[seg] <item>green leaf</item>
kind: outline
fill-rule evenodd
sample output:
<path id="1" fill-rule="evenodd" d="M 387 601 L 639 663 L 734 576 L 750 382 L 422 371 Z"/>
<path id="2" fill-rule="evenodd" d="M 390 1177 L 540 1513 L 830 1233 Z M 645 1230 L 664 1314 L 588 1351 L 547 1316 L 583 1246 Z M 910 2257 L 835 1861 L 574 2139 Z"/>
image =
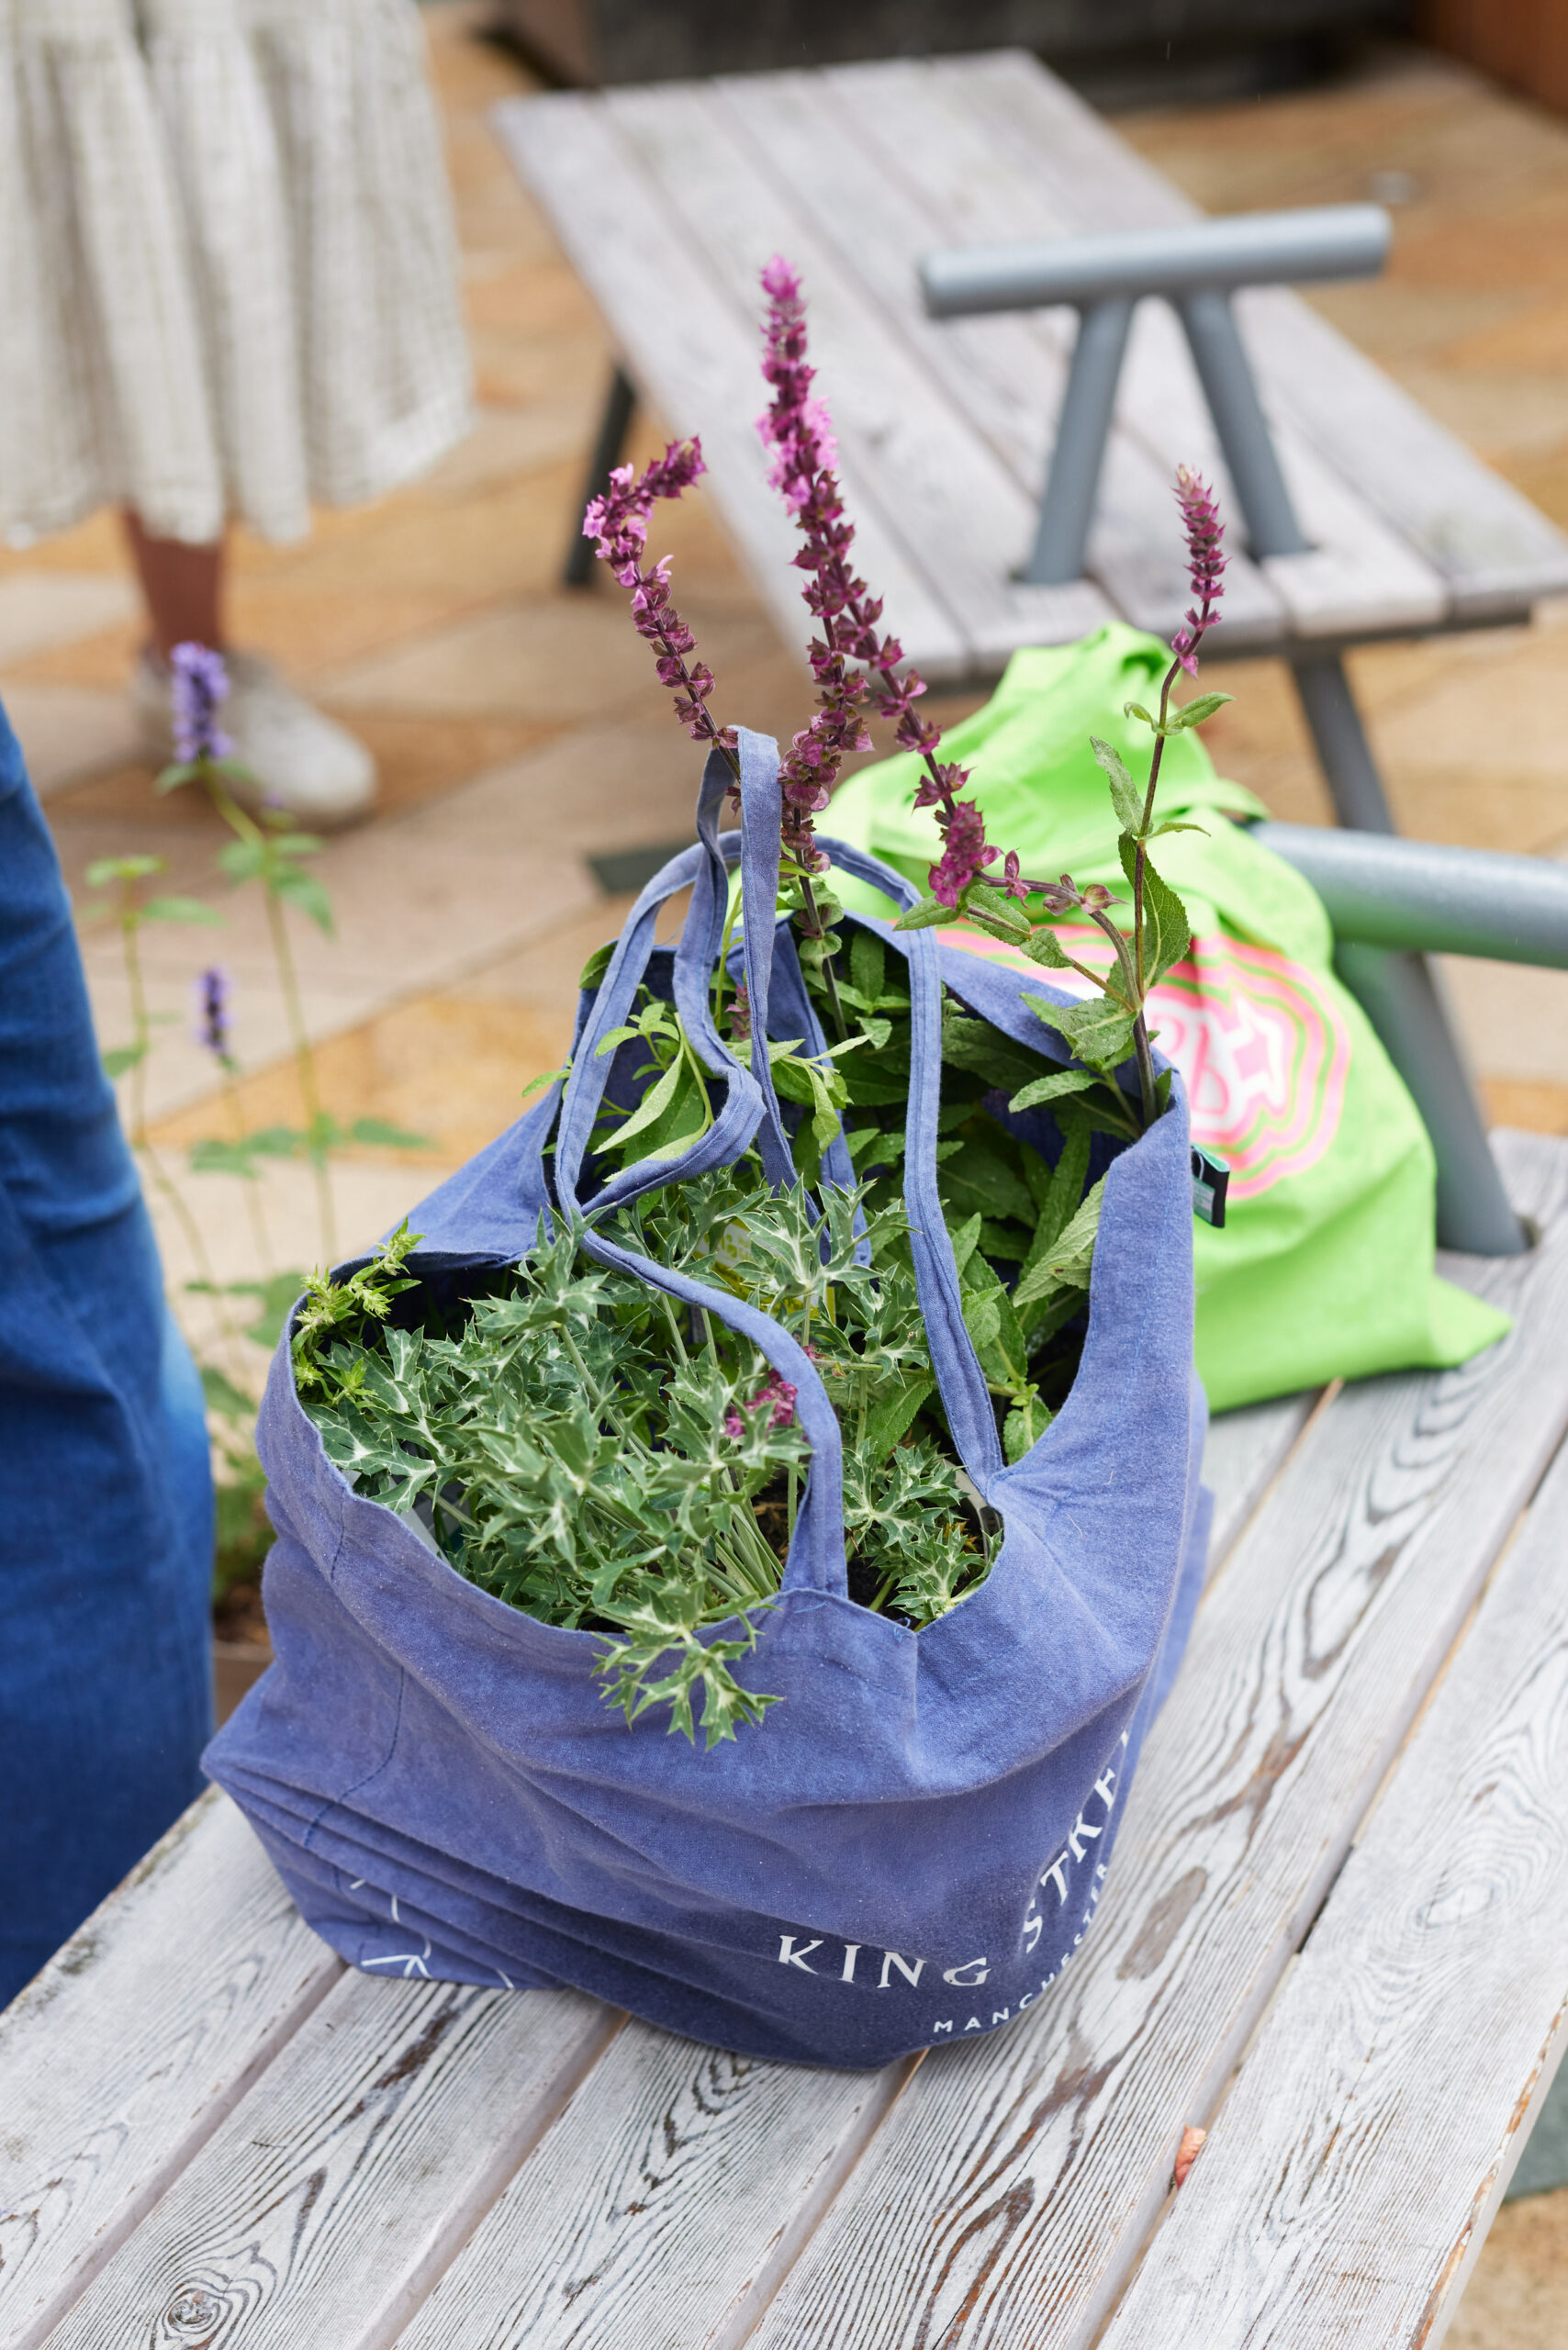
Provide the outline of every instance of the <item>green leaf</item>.
<path id="1" fill-rule="evenodd" d="M 228 1421 L 253 1419 L 257 1406 L 252 1399 L 235 1385 L 222 1370 L 211 1364 L 202 1364 L 200 1372 L 205 1399 L 208 1409 Z"/>
<path id="2" fill-rule="evenodd" d="M 1093 1249 L 1100 1222 L 1104 1180 L 1103 1176 L 1085 1197 L 1055 1243 L 1026 1269 L 1014 1293 L 1014 1307 L 1017 1312 L 1065 1287 L 1086 1291 L 1090 1283 Z"/>
<path id="3" fill-rule="evenodd" d="M 1022 1398 L 1008 1414 L 1002 1431 L 1003 1450 L 1009 1464 L 1021 1460 L 1051 1424 L 1054 1416 L 1042 1401 L 1036 1387 L 1029 1385 Z"/>
<path id="4" fill-rule="evenodd" d="M 84 877 L 87 886 L 94 888 L 105 887 L 112 881 L 140 879 L 166 869 L 166 859 L 160 856 L 138 855 L 94 860 L 87 867 Z"/>
<path id="5" fill-rule="evenodd" d="M 1031 959 L 1047 968 L 1064 969 L 1074 968 L 1073 965 L 1049 927 L 1043 926 L 1035 932 L 1027 943 L 1025 950 Z"/>
<path id="6" fill-rule="evenodd" d="M 148 1047 L 145 1043 L 106 1050 L 101 1057 L 105 1075 L 113 1081 L 139 1065 L 145 1057 Z"/>
<path id="7" fill-rule="evenodd" d="M 1235 698 L 1222 692 L 1211 692 L 1201 696 L 1171 711 L 1168 721 L 1169 731 L 1182 731 L 1201 725 Z"/>
<path id="8" fill-rule="evenodd" d="M 966 899 L 964 916 L 970 923 L 1008 945 L 1020 946 L 1028 940 L 1032 926 L 1026 917 L 1011 910 L 1006 900 L 998 892 L 983 892 L 979 887 Z"/>
<path id="9" fill-rule="evenodd" d="M 1132 1051 L 1134 1016 L 1119 1001 L 1103 993 L 1082 1003 L 1064 1007 L 1032 999 L 1031 1007 L 1038 1018 L 1060 1035 L 1080 1060 L 1103 1073 L 1114 1070 Z"/>
<path id="10" fill-rule="evenodd" d="M 217 1173 L 253 1181 L 257 1174 L 254 1147 L 248 1138 L 242 1141 L 209 1137 L 193 1145 L 188 1155 L 188 1163 L 193 1174 Z"/>
<path id="11" fill-rule="evenodd" d="M 1184 832 L 1195 832 L 1207 835 L 1207 828 L 1195 823 L 1172 821 L 1164 822 L 1155 827 L 1147 836 L 1150 840 L 1159 837 L 1166 834 Z"/>
<path id="12" fill-rule="evenodd" d="M 935 1391 L 932 1378 L 917 1373 L 908 1373 L 868 1412 L 865 1431 L 855 1449 L 876 1460 L 886 1460 L 908 1431 L 922 1406 Z"/>
<path id="13" fill-rule="evenodd" d="M 432 1138 L 399 1127 L 384 1120 L 373 1117 L 364 1117 L 354 1121 L 350 1130 L 350 1138 L 357 1144 L 392 1148 L 426 1150 L 437 1147 Z"/>
<path id="14" fill-rule="evenodd" d="M 530 1080 L 521 1091 L 521 1099 L 526 1102 L 537 1090 L 549 1087 L 569 1076 L 572 1064 L 568 1061 L 557 1069 L 539 1074 Z"/>
<path id="15" fill-rule="evenodd" d="M 202 772 L 201 767 L 196 762 L 175 762 L 164 767 L 155 778 L 154 789 L 158 794 L 164 794 L 199 778 Z"/>
<path id="16" fill-rule="evenodd" d="M 882 939 L 868 929 L 857 927 L 852 936 L 850 949 L 850 975 L 853 985 L 867 1009 L 874 1006 L 882 995 L 886 973 L 886 947 Z"/>
<path id="17" fill-rule="evenodd" d="M 605 977 L 616 950 L 617 941 L 610 941 L 595 950 L 582 968 L 577 983 L 580 991 L 592 993 L 597 990 Z"/>
<path id="18" fill-rule="evenodd" d="M 1015 1089 L 1044 1074 L 1037 1056 L 988 1022 L 956 1012 L 950 1002 L 944 1005 L 941 1043 L 943 1063 L 969 1071 L 989 1088 Z"/>
<path id="19" fill-rule="evenodd" d="M 1143 885 L 1143 958 L 1145 991 L 1152 989 L 1165 973 L 1186 955 L 1191 946 L 1191 927 L 1183 904 L 1159 875 L 1145 852 Z M 1124 867 L 1130 884 L 1136 868 L 1136 845 L 1125 837 L 1119 845 Z"/>
<path id="20" fill-rule="evenodd" d="M 1079 1092 L 1100 1084 L 1102 1080 L 1092 1072 L 1081 1069 L 1061 1069 L 1049 1075 L 1034 1080 L 1013 1097 L 1008 1105 L 1013 1112 L 1019 1113 L 1051 1102 L 1068 1094 Z"/>
<path id="21" fill-rule="evenodd" d="M 141 908 L 142 919 L 196 925 L 222 926 L 227 919 L 221 912 L 195 898 L 178 895 L 160 895 L 148 900 Z"/>
<path id="22" fill-rule="evenodd" d="M 957 922 L 959 918 L 959 910 L 946 905 L 933 894 L 921 899 L 914 906 L 900 915 L 893 926 L 898 931 L 908 931 Z"/>
<path id="23" fill-rule="evenodd" d="M 329 938 L 333 935 L 334 927 L 330 899 L 319 878 L 296 866 L 285 864 L 276 868 L 271 876 L 270 884 L 274 893 L 294 906 L 316 923 Z"/>
<path id="24" fill-rule="evenodd" d="M 1152 728 L 1156 726 L 1157 722 L 1153 714 L 1138 702 L 1130 700 L 1124 703 L 1123 708 L 1125 716 L 1137 718 Z"/>
<path id="25" fill-rule="evenodd" d="M 1143 822 L 1143 800 L 1120 755 L 1113 746 L 1100 738 L 1091 736 L 1091 744 L 1096 762 L 1107 777 L 1114 806 L 1121 829 L 1136 835 L 1141 832 Z"/>
<path id="26" fill-rule="evenodd" d="M 272 835 L 272 845 L 276 855 L 291 857 L 309 856 L 318 853 L 325 846 L 323 837 L 301 832 L 279 832 Z"/>
<path id="27" fill-rule="evenodd" d="M 220 870 L 231 880 L 237 883 L 259 878 L 267 861 L 267 845 L 264 840 L 242 838 L 228 842 L 218 854 L 218 862 Z"/>
<path id="28" fill-rule="evenodd" d="M 652 1087 L 628 1122 L 614 1132 L 612 1147 L 619 1153 L 632 1138 L 651 1135 L 662 1125 L 666 1115 L 676 1104 L 684 1081 L 689 1089 L 690 1080 L 685 1056 L 677 1058 Z"/>
<path id="29" fill-rule="evenodd" d="M 259 1309 L 255 1318 L 242 1326 L 243 1335 L 253 1343 L 269 1352 L 277 1345 L 293 1305 L 306 1289 L 306 1275 L 298 1269 L 287 1269 L 268 1277 L 264 1281 L 247 1285 L 258 1298 Z"/>

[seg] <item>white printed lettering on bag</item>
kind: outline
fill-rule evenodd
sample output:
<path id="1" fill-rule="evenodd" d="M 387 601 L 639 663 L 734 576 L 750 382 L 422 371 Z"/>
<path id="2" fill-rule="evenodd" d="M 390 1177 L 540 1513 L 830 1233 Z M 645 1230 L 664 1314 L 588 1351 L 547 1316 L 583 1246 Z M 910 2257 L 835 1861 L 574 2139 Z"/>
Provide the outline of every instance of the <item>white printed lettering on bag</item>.
<path id="1" fill-rule="evenodd" d="M 978 1986 L 989 1979 L 989 1960 L 983 1956 L 964 1963 L 942 1973 L 944 1981 L 963 1987 Z"/>
<path id="2" fill-rule="evenodd" d="M 857 1958 L 862 1946 L 857 1944 L 846 1944 L 845 1957 L 840 1979 L 847 1983 L 853 1983 L 855 1979 L 855 1969 Z"/>
<path id="3" fill-rule="evenodd" d="M 888 1952 L 884 1953 L 879 1989 L 886 1989 L 889 1986 L 890 1969 L 896 1965 L 912 1986 L 917 1986 L 925 1963 L 924 1959 L 916 1959 L 912 1964 L 896 1953 Z"/>
<path id="4" fill-rule="evenodd" d="M 947 2020 L 935 2022 L 933 2029 L 935 2033 L 951 2033 L 954 2028 L 952 2019 Z"/>
<path id="5" fill-rule="evenodd" d="M 796 1937 L 781 1933 L 778 1964 L 794 1966 L 810 1975 L 815 1975 L 817 1972 L 804 1964 L 805 1954 L 821 1948 L 821 1938 L 805 1942 L 799 1952 L 795 1948 Z"/>

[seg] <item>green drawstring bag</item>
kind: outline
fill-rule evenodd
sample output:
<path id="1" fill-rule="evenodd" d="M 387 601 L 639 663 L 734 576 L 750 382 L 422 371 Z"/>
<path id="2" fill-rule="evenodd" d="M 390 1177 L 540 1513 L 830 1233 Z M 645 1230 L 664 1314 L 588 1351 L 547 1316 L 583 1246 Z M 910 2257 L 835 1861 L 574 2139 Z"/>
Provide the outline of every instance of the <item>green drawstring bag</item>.
<path id="1" fill-rule="evenodd" d="M 1361 1009 L 1333 973 L 1331 925 L 1311 885 L 1229 818 L 1267 813 L 1252 793 L 1218 777 L 1195 731 L 1168 738 L 1159 784 L 1160 816 L 1204 825 L 1160 839 L 1157 863 L 1191 915 L 1193 949 L 1149 997 L 1150 1023 L 1188 1087 L 1193 1138 L 1231 1166 L 1225 1228 L 1195 1225 L 1196 1359 L 1213 1409 L 1222 1410 L 1342 1378 L 1459 1364 L 1506 1332 L 1508 1317 L 1434 1274 L 1435 1159 L 1421 1117 Z M 1092 733 L 1114 744 L 1137 778 L 1147 774 L 1150 736 L 1121 712 L 1129 699 L 1153 705 L 1170 654 L 1155 639 L 1116 624 L 1068 646 L 1017 653 L 990 703 L 945 736 L 943 756 L 968 766 L 991 842 L 1018 852 L 1025 874 L 1102 882 L 1126 896 L 1106 782 L 1089 747 Z M 902 868 L 922 885 L 940 849 L 934 814 L 913 809 L 918 763 L 902 755 L 859 772 L 836 793 L 823 830 Z M 953 930 L 952 942 L 1089 993 L 1070 974 L 1049 973 L 972 929 Z M 1072 955 L 1101 968 L 1108 953 L 1098 931 L 1064 923 L 1058 932 Z M 876 893 L 838 875 L 836 891 L 855 910 L 888 913 Z"/>

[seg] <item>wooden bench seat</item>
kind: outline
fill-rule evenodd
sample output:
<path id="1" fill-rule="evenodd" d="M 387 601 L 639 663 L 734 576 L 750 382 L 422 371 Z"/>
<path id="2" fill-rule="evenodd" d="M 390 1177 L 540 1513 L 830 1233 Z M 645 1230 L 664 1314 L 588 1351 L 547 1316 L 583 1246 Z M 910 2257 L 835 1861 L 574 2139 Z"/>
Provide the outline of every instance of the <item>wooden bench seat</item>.
<path id="1" fill-rule="evenodd" d="M 1261 1407 L 1215 1423 L 1207 1470 L 1219 1495 L 1212 1573 L 1181 1677 L 1150 1737 L 1092 1937 L 1031 2012 L 982 2039 L 861 2076 L 755 2063 L 660 2033 L 572 1992 L 512 1994 L 350 1975 L 300 1924 L 237 1812 L 208 1795 L 0 2021 L 0 2338 L 10 2350 L 99 2350 L 131 2343 L 216 2350 L 1090 2350 L 1211 2349 L 1394 2350 L 1439 2339 L 1560 2053 L 1568 1974 L 1568 1144 L 1512 1135 L 1499 1144 L 1513 1201 L 1541 1236 L 1529 1255 L 1443 1268 L 1515 1313 L 1511 1337 L 1459 1371 L 1386 1378 Z M 1210 2130 L 1186 2186 L 1170 2197 L 1171 2163 L 1188 2123 Z"/>
<path id="2" fill-rule="evenodd" d="M 1178 461 L 1197 464 L 1229 492 L 1215 429 L 1176 317 L 1158 299 L 1139 306 L 1122 379 L 1084 579 L 1061 588 L 1024 588 L 1012 577 L 1030 549 L 1075 327 L 1067 309 L 936 321 L 924 315 L 916 274 L 921 259 L 943 248 L 1190 222 L 1199 211 L 1033 58 L 1013 51 L 508 101 L 496 116 L 507 145 L 600 308 L 631 379 L 676 432 L 700 432 L 717 507 L 789 640 L 803 635 L 791 528 L 767 485 L 752 420 L 759 410 L 757 269 L 777 250 L 801 269 L 810 302 L 812 353 L 834 420 L 862 566 L 912 660 L 935 682 L 993 678 L 1018 646 L 1067 641 L 1114 616 L 1169 637 L 1189 594 L 1170 482 Z M 1216 652 L 1294 655 L 1374 639 L 1522 620 L 1541 596 L 1568 589 L 1568 540 L 1291 292 L 1260 287 L 1238 297 L 1239 316 L 1310 552 L 1251 561 L 1237 543 Z"/>

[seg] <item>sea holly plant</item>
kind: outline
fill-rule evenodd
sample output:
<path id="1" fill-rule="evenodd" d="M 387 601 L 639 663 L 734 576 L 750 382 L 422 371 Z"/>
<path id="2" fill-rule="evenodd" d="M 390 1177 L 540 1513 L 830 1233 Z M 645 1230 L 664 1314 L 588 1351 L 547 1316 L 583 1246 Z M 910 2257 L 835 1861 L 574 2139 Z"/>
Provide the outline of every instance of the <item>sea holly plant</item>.
<path id="1" fill-rule="evenodd" d="M 545 1622 L 601 1635 L 605 1696 L 633 1721 L 651 1707 L 668 1707 L 670 1729 L 703 1741 L 711 1749 L 778 1701 L 734 1677 L 778 1595 L 809 1458 L 793 1385 L 716 1312 L 686 1314 L 662 1290 L 597 1264 L 582 1248 L 583 1225 L 546 1217 L 520 1264 L 442 1315 L 428 1303 L 418 1327 L 398 1325 L 396 1300 L 418 1285 L 403 1270 L 417 1241 L 405 1225 L 346 1282 L 313 1281 L 292 1340 L 297 1386 L 330 1458 L 363 1494 L 386 1504 L 467 1580 Z M 866 1214 L 865 1191 L 825 1194 L 820 1209 L 802 1186 L 775 1194 L 751 1161 L 674 1186 L 612 1216 L 609 1238 L 767 1312 L 807 1348 L 836 1404 L 846 1433 L 846 1533 L 852 1593 L 915 1628 L 949 1608 L 989 1566 L 989 1518 L 921 1416 L 935 1390 L 913 1277 L 896 1253 L 905 1222 L 896 1208 Z M 867 1234 L 880 1271 L 860 1260 Z"/>

